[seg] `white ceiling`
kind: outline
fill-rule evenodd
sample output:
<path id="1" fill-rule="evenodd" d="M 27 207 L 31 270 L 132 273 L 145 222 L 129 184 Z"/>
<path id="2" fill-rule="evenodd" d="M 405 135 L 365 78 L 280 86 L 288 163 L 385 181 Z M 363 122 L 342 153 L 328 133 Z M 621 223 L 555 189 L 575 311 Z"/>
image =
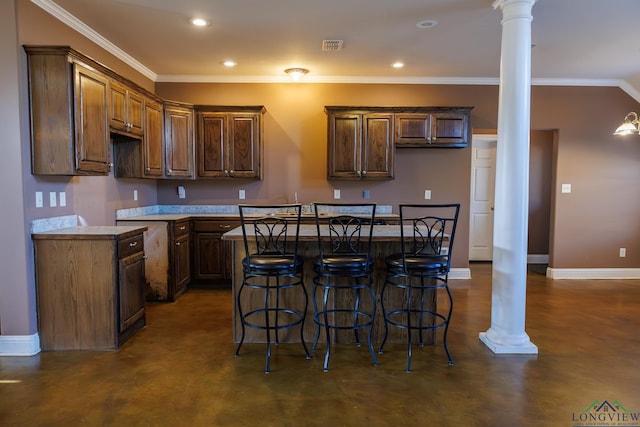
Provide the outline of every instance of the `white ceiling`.
<path id="1" fill-rule="evenodd" d="M 303 67 L 310 70 L 304 81 L 430 83 L 496 83 L 499 75 L 502 12 L 492 7 L 491 0 L 56 0 L 31 0 L 41 7 L 122 58 L 155 81 L 289 81 L 282 70 L 291 67 Z M 536 83 L 619 86 L 640 101 L 640 0 L 538 0 L 533 9 L 532 36 L 532 77 Z M 326 53 L 320 49 L 324 39 L 344 40 L 344 50 Z M 196 15 L 206 17 L 212 23 L 203 29 L 190 26 L 189 19 Z M 415 24 L 428 18 L 439 23 L 433 28 L 421 29 Z M 239 63 L 235 68 L 227 69 L 221 63 L 229 58 Z M 391 63 L 401 61 L 407 65 L 402 69 L 393 69 Z"/>

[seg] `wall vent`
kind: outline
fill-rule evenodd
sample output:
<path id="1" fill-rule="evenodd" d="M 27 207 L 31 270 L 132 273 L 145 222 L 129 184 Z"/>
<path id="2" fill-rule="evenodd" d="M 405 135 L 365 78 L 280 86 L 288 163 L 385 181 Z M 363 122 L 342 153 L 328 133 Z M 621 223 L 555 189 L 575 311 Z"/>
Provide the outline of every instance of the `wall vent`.
<path id="1" fill-rule="evenodd" d="M 343 40 L 323 40 L 322 45 L 322 51 L 337 51 L 342 50 L 343 46 Z"/>

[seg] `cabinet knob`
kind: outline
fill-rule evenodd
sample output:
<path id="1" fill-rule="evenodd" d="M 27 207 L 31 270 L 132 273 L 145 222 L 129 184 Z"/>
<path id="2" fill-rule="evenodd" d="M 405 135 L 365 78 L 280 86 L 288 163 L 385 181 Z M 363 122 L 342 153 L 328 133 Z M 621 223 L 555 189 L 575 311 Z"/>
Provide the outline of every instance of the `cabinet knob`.
<path id="1" fill-rule="evenodd" d="M 181 242 L 176 242 L 176 246 L 180 246 L 181 244 Z"/>
<path id="2" fill-rule="evenodd" d="M 130 242 L 129 245 L 131 247 L 136 247 L 138 242 L 137 241 L 135 242 Z"/>
<path id="3" fill-rule="evenodd" d="M 182 226 L 181 225 L 180 230 L 185 230 L 186 228 L 186 226 Z"/>
<path id="4" fill-rule="evenodd" d="M 230 170 L 230 174 L 234 174 L 234 170 Z"/>
<path id="5" fill-rule="evenodd" d="M 231 226 L 227 224 L 223 225 L 221 225 L 218 227 L 225 229 L 229 229 Z"/>
<path id="6" fill-rule="evenodd" d="M 362 176 L 365 176 L 367 172 L 368 171 L 362 171 Z"/>

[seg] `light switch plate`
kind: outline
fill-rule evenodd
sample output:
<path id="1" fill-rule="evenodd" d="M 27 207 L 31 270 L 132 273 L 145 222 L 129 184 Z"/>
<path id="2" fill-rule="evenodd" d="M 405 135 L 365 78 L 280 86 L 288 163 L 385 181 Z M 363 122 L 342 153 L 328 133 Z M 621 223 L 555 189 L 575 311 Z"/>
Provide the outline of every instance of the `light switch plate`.
<path id="1" fill-rule="evenodd" d="M 66 192 L 62 191 L 60 192 L 59 193 L 59 206 L 64 207 L 66 206 Z"/>
<path id="2" fill-rule="evenodd" d="M 39 191 L 35 192 L 35 207 L 38 208 L 42 208 L 43 206 L 43 192 Z"/>
<path id="3" fill-rule="evenodd" d="M 340 189 L 334 189 L 334 199 L 336 200 L 340 199 L 341 195 L 340 193 Z"/>
<path id="4" fill-rule="evenodd" d="M 57 194 L 54 190 L 53 192 L 50 192 L 50 199 L 49 203 L 50 207 L 56 207 L 57 205 Z"/>
<path id="5" fill-rule="evenodd" d="M 180 199 L 184 199 L 186 196 L 186 191 L 184 186 L 180 185 L 177 188 L 178 196 Z"/>
<path id="6" fill-rule="evenodd" d="M 239 198 L 240 200 L 244 200 L 246 198 L 246 194 L 244 189 L 240 189 L 242 190 L 239 190 Z"/>
<path id="7" fill-rule="evenodd" d="M 139 190 L 135 189 L 133 191 L 133 200 L 136 201 L 138 200 L 138 191 Z"/>
<path id="8" fill-rule="evenodd" d="M 564 193 L 571 193 L 571 184 L 562 184 L 561 188 L 561 192 Z"/>
<path id="9" fill-rule="evenodd" d="M 425 190 L 424 193 L 424 199 L 427 200 L 431 199 L 431 190 Z"/>
<path id="10" fill-rule="evenodd" d="M 363 190 L 363 198 L 365 199 L 369 199 L 370 197 L 370 190 L 366 189 L 367 190 Z"/>

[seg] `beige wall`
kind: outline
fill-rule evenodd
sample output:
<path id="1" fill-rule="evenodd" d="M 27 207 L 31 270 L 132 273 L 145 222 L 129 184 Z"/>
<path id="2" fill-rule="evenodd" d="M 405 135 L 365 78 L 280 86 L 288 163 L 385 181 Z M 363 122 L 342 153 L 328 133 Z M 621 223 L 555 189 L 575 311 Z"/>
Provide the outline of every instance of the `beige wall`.
<path id="1" fill-rule="evenodd" d="M 402 201 L 422 201 L 424 189 L 432 189 L 433 201 L 460 201 L 464 205 L 453 266 L 467 266 L 470 149 L 431 150 L 407 149 L 398 151 L 395 180 L 387 182 L 343 182 L 326 180 L 326 118 L 323 105 L 414 105 L 473 106 L 472 126 L 479 129 L 495 129 L 497 121 L 497 86 L 310 84 L 184 84 L 164 83 L 156 85 L 158 95 L 192 103 L 237 105 L 254 104 L 265 105 L 265 179 L 260 182 L 235 183 L 183 182 L 187 187 L 187 203 L 237 203 L 237 189 L 246 188 L 248 200 L 291 200 L 296 190 L 303 202 L 330 198 L 333 188 L 341 188 L 344 200 L 361 200 L 362 189 L 371 190 L 371 200 L 394 205 Z M 154 84 L 88 40 L 73 31 L 27 0 L 3 1 L 0 16 L 3 26 L 2 69 L 3 151 L 8 155 L 2 169 L 3 181 L 17 185 L 6 195 L 12 204 L 3 203 L 3 217 L 11 222 L 0 243 L 1 271 L 11 273 L 0 281 L 0 327 L 3 334 L 28 335 L 35 333 L 35 291 L 32 252 L 28 226 L 33 219 L 70 214 L 79 214 L 90 224 L 114 224 L 114 209 L 162 203 L 178 203 L 174 182 L 159 182 L 140 180 L 115 180 L 112 175 L 104 177 L 35 177 L 30 174 L 28 116 L 25 59 L 21 44 L 58 44 L 69 45 L 101 62 L 145 88 L 154 89 Z M 551 265 L 556 268 L 640 268 L 640 192 L 636 189 L 640 179 L 640 140 L 637 136 L 623 139 L 614 137 L 611 133 L 628 111 L 638 111 L 638 103 L 618 88 L 598 87 L 536 87 L 532 88 L 532 129 L 554 130 L 551 201 L 550 244 Z M 34 191 L 67 191 L 68 207 L 35 209 L 34 203 Z M 27 252 L 22 260 L 15 260 L 15 238 L 10 233 L 20 229 Z M 572 194 L 560 194 L 560 183 L 572 183 Z M 618 247 L 627 247 L 627 258 L 618 258 Z M 133 189 L 139 189 L 140 201 L 132 201 Z M 17 47 L 14 42 L 17 21 Z"/>

